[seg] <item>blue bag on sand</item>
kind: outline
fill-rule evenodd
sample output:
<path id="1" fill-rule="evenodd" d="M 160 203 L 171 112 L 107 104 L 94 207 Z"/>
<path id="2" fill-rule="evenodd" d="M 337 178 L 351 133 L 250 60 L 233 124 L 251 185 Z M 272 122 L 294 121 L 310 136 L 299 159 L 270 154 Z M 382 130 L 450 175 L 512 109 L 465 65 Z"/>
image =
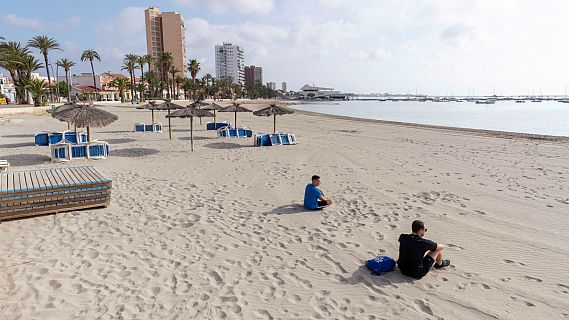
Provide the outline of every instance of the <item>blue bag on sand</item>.
<path id="1" fill-rule="evenodd" d="M 366 264 L 367 268 L 373 273 L 377 275 L 380 275 L 395 270 L 396 262 L 395 260 L 387 256 L 379 256 L 375 258 L 367 261 Z"/>

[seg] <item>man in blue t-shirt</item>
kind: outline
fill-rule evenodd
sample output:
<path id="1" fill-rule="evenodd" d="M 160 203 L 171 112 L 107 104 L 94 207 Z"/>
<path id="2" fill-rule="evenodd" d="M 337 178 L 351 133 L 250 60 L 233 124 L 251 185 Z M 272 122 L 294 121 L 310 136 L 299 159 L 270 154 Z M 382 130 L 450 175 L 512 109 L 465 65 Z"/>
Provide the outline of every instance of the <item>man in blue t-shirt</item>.
<path id="1" fill-rule="evenodd" d="M 323 192 L 319 187 L 321 183 L 319 175 L 313 175 L 311 183 L 306 186 L 304 200 L 304 208 L 314 210 L 322 209 L 327 206 L 333 204 L 332 199 L 328 199 Z"/>

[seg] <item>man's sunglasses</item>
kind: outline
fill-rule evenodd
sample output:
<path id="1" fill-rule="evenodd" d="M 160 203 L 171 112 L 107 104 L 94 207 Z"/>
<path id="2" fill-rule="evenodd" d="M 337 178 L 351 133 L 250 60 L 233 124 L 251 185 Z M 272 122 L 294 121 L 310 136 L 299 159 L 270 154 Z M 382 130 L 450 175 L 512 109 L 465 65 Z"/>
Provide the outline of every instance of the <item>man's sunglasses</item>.
<path id="1" fill-rule="evenodd" d="M 426 227 L 421 229 L 424 230 L 426 233 L 428 229 Z"/>

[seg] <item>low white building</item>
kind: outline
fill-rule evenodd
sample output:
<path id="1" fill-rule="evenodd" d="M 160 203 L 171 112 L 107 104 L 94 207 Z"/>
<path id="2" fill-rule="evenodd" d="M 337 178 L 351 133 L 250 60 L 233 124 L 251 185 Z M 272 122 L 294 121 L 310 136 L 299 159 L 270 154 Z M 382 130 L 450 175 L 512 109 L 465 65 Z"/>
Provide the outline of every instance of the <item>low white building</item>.
<path id="1" fill-rule="evenodd" d="M 16 99 L 16 90 L 11 78 L 9 77 L 5 77 L 1 72 L 0 75 L 0 92 L 5 98 L 11 102 L 14 102 Z"/>
<path id="2" fill-rule="evenodd" d="M 329 88 L 313 86 L 306 84 L 296 93 L 304 99 L 329 99 L 338 97 L 342 96 L 340 92 L 332 88 Z"/>
<path id="3" fill-rule="evenodd" d="M 93 86 L 93 74 L 91 73 L 82 73 L 78 75 L 70 75 L 70 80 L 71 86 Z M 96 86 L 100 91 L 101 87 L 101 77 L 97 74 L 95 74 L 95 80 Z M 66 79 L 65 75 L 60 74 L 58 78 L 58 81 L 66 81 Z"/>

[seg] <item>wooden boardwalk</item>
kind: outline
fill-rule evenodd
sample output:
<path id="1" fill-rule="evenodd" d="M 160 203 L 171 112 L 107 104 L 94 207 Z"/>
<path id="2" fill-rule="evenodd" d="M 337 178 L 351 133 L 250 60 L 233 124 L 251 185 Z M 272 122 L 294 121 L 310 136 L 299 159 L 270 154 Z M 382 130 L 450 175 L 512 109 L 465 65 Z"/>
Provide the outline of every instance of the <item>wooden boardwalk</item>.
<path id="1" fill-rule="evenodd" d="M 89 166 L 45 169 L 0 173 L 0 221 L 23 217 L 98 207 L 106 207 L 110 201 L 112 182 L 93 167 Z"/>

